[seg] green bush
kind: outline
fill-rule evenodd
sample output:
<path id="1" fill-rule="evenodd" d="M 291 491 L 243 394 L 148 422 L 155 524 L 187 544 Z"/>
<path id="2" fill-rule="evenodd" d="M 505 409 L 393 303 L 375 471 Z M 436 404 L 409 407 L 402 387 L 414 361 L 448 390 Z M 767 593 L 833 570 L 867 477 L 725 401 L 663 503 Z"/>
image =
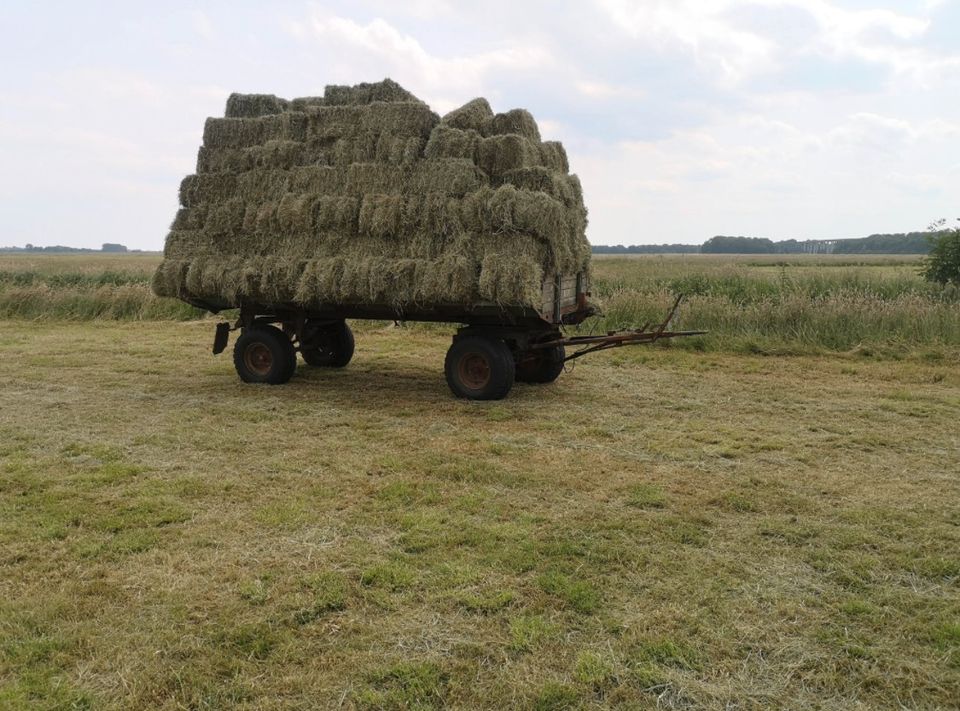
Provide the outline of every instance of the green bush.
<path id="1" fill-rule="evenodd" d="M 945 230 L 932 238 L 932 248 L 922 268 L 922 273 L 925 279 L 942 285 L 953 284 L 960 286 L 960 228 Z M 940 227 L 944 224 L 942 220 L 936 227 Z"/>

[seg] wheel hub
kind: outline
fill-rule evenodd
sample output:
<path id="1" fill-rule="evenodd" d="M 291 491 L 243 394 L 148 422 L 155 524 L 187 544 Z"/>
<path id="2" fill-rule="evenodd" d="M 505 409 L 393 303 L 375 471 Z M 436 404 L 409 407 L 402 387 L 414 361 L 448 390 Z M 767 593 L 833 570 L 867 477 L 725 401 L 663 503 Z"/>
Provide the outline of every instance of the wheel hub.
<path id="1" fill-rule="evenodd" d="M 479 353 L 467 353 L 460 360 L 458 364 L 458 374 L 462 383 L 467 387 L 473 390 L 480 390 L 489 383 L 491 375 L 491 370 L 490 365 L 485 357 Z"/>
<path id="2" fill-rule="evenodd" d="M 244 352 L 244 362 L 247 368 L 261 376 L 265 376 L 270 372 L 273 362 L 272 354 L 269 348 L 263 343 L 251 343 Z"/>

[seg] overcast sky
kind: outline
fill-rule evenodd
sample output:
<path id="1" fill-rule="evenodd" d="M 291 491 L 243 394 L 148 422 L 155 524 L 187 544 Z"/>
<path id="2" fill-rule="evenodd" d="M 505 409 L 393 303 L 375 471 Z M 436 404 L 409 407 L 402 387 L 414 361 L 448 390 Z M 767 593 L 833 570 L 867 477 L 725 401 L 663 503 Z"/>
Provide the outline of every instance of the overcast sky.
<path id="1" fill-rule="evenodd" d="M 205 116 L 221 114 L 230 91 L 274 93 L 286 97 L 321 94 L 325 84 L 395 79 L 442 113 L 482 94 L 497 111 L 526 106 L 537 118 L 545 138 L 562 140 L 584 185 L 590 216 L 589 238 L 596 244 L 681 242 L 698 243 L 715 234 L 765 236 L 773 239 L 855 237 L 877 232 L 921 230 L 936 218 L 960 215 L 960 0 L 583 0 L 565 2 L 419 0 L 351 2 L 54 2 L 5 0 L 0 6 L 4 40 L 0 45 L 0 245 L 55 244 L 96 247 L 106 241 L 159 250 L 176 208 L 179 180 L 194 169 Z"/>

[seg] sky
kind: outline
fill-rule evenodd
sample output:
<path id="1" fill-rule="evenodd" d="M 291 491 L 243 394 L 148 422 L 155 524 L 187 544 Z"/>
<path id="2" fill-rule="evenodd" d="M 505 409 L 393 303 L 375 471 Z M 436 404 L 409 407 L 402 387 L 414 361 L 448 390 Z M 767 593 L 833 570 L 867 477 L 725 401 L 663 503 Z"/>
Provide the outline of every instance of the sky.
<path id="1" fill-rule="evenodd" d="M 324 86 L 393 78 L 442 114 L 477 96 L 487 96 L 496 111 L 525 106 L 538 119 L 544 139 L 562 140 L 584 188 L 590 219 L 588 236 L 593 244 L 699 243 L 716 234 L 823 240 L 923 229 L 938 218 L 960 218 L 960 0 L 555 0 L 432 0 L 325 2 L 69 2 L 5 0 L 0 6 L 0 160 L 0 245 L 63 245 L 94 247 L 115 241 L 137 249 L 160 249 L 177 206 L 178 182 L 194 170 L 205 117 L 221 115 L 230 92 L 271 93 L 287 98 L 322 94 Z"/>

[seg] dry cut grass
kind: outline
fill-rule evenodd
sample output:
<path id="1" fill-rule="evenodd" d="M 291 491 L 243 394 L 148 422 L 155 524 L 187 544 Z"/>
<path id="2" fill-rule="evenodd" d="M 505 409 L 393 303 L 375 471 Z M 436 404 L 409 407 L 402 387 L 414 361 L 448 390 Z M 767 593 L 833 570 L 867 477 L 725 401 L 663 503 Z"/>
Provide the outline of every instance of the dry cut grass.
<path id="1" fill-rule="evenodd" d="M 670 349 L 620 351 L 586 360 L 552 386 L 520 386 L 500 404 L 452 400 L 439 373 L 448 338 L 419 330 L 371 328 L 359 332 L 356 360 L 342 372 L 304 369 L 287 387 L 243 386 L 226 358 L 209 356 L 209 323 L 6 323 L 0 329 L 0 708 L 183 709 L 442 708 L 949 708 L 960 698 L 960 374 L 954 362 L 700 354 Z"/>

